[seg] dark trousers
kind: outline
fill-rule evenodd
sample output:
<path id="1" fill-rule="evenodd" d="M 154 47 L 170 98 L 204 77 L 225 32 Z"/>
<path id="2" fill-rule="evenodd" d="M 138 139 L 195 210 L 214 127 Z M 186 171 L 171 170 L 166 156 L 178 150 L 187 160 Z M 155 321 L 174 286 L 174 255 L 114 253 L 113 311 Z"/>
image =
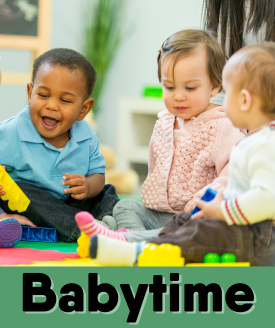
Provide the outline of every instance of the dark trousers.
<path id="1" fill-rule="evenodd" d="M 185 213 L 179 213 L 174 216 L 164 227 L 157 237 L 149 241 L 156 244 L 169 243 L 180 246 L 182 251 L 182 255 L 185 259 L 187 263 L 197 262 L 202 263 L 204 260 L 204 256 L 208 253 L 217 253 L 221 255 L 225 253 L 234 253 L 238 262 L 250 262 L 252 266 L 275 266 L 275 229 L 271 220 L 263 221 L 255 224 L 244 226 L 235 225 L 229 226 L 225 222 L 218 220 L 196 219 L 191 220 L 189 214 Z"/>
<path id="2" fill-rule="evenodd" d="M 48 192 L 37 187 L 31 184 L 23 183 L 17 183 L 19 186 L 31 201 L 31 202 L 26 211 L 19 213 L 16 211 L 11 211 L 8 206 L 8 201 L 4 201 L 0 199 L 0 206 L 7 214 L 19 214 L 26 217 L 38 227 L 48 227 L 55 228 L 58 232 L 63 241 L 70 242 L 74 242 L 80 235 L 80 231 L 75 220 L 75 216 L 78 212 L 85 211 L 89 212 L 93 215 L 95 219 L 100 220 L 106 215 L 112 215 L 112 212 L 115 205 L 119 200 L 114 185 L 105 185 L 103 190 L 95 197 L 82 200 L 77 200 L 69 197 L 65 202 L 57 198 Z"/>

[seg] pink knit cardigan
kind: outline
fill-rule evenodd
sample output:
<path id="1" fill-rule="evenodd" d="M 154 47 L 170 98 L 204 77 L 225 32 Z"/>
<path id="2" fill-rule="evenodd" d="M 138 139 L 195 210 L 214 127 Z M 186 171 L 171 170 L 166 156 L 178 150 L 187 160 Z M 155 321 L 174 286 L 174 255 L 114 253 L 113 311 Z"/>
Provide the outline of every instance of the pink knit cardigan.
<path id="1" fill-rule="evenodd" d="M 159 120 L 156 122 L 150 143 L 149 164 L 149 173 L 142 187 L 142 199 L 145 206 L 158 211 L 176 213 L 184 210 L 185 204 L 195 196 L 201 197 L 207 188 L 211 188 L 215 190 L 222 191 L 226 188 L 228 177 L 227 167 L 229 159 L 230 151 L 237 141 L 244 137 L 244 133 L 233 126 L 231 122 L 227 117 L 222 107 L 216 107 L 213 109 L 205 112 L 198 116 L 195 121 L 188 121 L 180 130 L 175 140 L 173 138 L 175 116 L 166 109 L 158 114 Z"/>

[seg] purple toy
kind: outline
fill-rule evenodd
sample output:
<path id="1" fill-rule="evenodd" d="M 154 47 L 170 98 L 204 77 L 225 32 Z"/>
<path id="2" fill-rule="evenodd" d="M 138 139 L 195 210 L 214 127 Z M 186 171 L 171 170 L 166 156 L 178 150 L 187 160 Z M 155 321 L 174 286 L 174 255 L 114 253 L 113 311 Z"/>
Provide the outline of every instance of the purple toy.
<path id="1" fill-rule="evenodd" d="M 9 248 L 14 246 L 20 241 L 22 234 L 22 227 L 20 223 L 16 220 L 11 218 L 7 218 L 0 220 L 0 248 Z"/>

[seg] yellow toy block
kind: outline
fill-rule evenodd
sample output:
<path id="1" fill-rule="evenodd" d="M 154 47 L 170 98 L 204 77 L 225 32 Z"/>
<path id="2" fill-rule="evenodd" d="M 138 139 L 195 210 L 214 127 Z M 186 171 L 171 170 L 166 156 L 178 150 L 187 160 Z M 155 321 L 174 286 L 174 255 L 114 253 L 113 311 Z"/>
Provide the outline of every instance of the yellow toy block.
<path id="1" fill-rule="evenodd" d="M 82 258 L 86 258 L 89 257 L 89 251 L 90 239 L 85 233 L 81 232 L 81 236 L 77 239 L 78 246 L 77 251 L 78 255 Z"/>
<path id="2" fill-rule="evenodd" d="M 1 196 L 1 199 L 5 201 L 8 200 L 8 205 L 11 211 L 15 211 L 22 212 L 26 211 L 27 208 L 30 203 L 30 201 L 28 198 L 19 187 L 13 180 L 9 175 L 3 168 L 0 164 L 0 185 L 4 188 L 0 191 L 5 191 L 6 193 L 5 195 Z"/>
<path id="3" fill-rule="evenodd" d="M 186 264 L 186 267 L 248 267 L 250 266 L 250 262 L 228 262 L 226 263 L 194 263 Z"/>
<path id="4" fill-rule="evenodd" d="M 175 245 L 169 244 L 163 244 L 159 245 L 153 244 L 146 244 L 143 250 L 143 253 L 139 255 L 137 265 L 138 266 L 184 266 L 184 258 L 181 257 L 181 251 L 180 247 Z"/>

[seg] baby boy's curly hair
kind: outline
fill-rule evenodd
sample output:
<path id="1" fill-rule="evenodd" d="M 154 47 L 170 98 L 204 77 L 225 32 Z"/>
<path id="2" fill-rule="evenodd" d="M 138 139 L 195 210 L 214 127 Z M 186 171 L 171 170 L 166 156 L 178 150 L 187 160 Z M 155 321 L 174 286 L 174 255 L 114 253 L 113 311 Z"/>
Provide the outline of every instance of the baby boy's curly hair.
<path id="1" fill-rule="evenodd" d="M 54 66 L 58 66 L 67 67 L 70 71 L 76 70 L 80 70 L 85 78 L 86 86 L 86 98 L 88 98 L 91 94 L 96 81 L 96 71 L 91 63 L 88 59 L 78 52 L 71 49 L 63 48 L 57 48 L 48 51 L 43 54 L 37 58 L 34 62 L 33 66 L 32 79 L 32 83 L 34 83 L 35 78 L 38 71 L 40 67 L 44 64 L 48 64 Z"/>

